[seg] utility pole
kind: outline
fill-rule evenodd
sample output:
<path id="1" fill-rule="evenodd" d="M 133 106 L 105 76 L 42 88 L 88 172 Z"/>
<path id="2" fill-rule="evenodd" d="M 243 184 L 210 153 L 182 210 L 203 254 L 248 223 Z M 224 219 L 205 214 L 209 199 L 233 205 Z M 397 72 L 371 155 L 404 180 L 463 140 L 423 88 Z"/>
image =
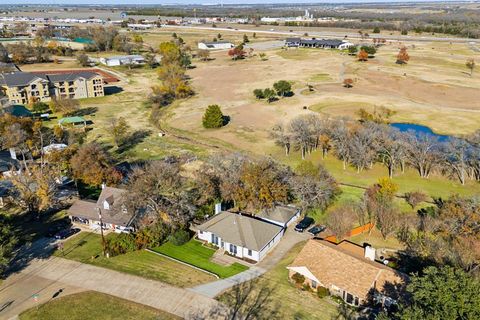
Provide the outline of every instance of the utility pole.
<path id="1" fill-rule="evenodd" d="M 100 225 L 102 241 L 103 254 L 104 258 L 106 256 L 106 252 L 105 241 L 103 230 L 103 223 L 102 219 L 101 210 L 99 207 L 97 207 L 99 220 L 100 221 Z"/>

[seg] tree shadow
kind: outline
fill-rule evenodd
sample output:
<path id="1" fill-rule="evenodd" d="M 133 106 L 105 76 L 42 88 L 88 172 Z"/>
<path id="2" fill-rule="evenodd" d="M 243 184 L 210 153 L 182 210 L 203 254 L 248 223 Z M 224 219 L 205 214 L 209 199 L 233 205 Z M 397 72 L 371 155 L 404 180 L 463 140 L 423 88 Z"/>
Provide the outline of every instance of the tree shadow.
<path id="1" fill-rule="evenodd" d="M 282 96 L 285 97 L 291 97 L 295 95 L 296 94 L 292 91 L 286 93 Z"/>
<path id="2" fill-rule="evenodd" d="M 124 152 L 129 150 L 144 141 L 146 137 L 150 136 L 151 132 L 150 130 L 138 130 L 133 132 L 130 136 L 126 137 L 122 144 L 119 146 L 118 151 L 120 153 L 124 153 Z"/>
<path id="3" fill-rule="evenodd" d="M 231 119 L 231 117 L 227 115 L 224 115 L 223 118 L 223 126 L 227 125 L 230 121 Z"/>
<path id="4" fill-rule="evenodd" d="M 98 108 L 96 107 L 87 107 L 68 113 L 68 115 L 69 117 L 80 116 L 92 115 L 96 113 L 98 110 Z"/>

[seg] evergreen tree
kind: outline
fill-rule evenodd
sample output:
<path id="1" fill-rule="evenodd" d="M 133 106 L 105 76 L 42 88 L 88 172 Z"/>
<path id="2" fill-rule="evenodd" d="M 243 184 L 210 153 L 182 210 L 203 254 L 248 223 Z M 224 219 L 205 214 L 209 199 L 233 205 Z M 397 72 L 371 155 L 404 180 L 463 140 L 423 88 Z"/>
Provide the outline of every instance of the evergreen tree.
<path id="1" fill-rule="evenodd" d="M 202 120 L 202 123 L 205 128 L 219 128 L 225 125 L 225 121 L 224 116 L 219 106 L 217 105 L 209 105 L 206 110 Z"/>

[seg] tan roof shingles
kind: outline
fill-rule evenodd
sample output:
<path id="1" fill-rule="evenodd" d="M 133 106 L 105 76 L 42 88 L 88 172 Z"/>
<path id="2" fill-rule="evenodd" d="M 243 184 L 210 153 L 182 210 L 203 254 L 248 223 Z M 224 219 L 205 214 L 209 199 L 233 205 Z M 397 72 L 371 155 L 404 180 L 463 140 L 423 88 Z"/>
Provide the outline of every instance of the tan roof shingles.
<path id="1" fill-rule="evenodd" d="M 406 276 L 399 272 L 375 262 L 353 256 L 336 245 L 322 240 L 309 240 L 293 262 L 289 267 L 306 267 L 320 281 L 323 286 L 329 288 L 333 285 L 352 294 L 362 299 L 366 299 L 371 288 L 375 287 L 378 291 L 382 292 L 386 283 L 395 284 L 405 284 Z"/>
<path id="2" fill-rule="evenodd" d="M 197 226 L 196 229 L 201 231 L 210 232 L 218 236 L 223 240 L 230 243 L 257 251 L 260 251 L 283 229 L 279 226 L 250 217 L 234 213 L 224 211 L 212 217 L 212 218 L 201 225 Z"/>

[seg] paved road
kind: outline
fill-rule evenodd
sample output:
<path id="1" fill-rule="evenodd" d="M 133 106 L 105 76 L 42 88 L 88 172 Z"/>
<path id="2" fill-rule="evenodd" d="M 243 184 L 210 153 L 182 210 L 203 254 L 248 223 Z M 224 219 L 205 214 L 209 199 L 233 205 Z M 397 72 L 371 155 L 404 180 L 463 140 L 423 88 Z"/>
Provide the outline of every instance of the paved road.
<path id="1" fill-rule="evenodd" d="M 343 38 L 346 36 L 350 39 L 360 39 L 359 34 L 352 32 L 348 33 L 340 31 L 315 31 L 311 29 L 295 30 L 291 32 L 280 30 L 268 30 L 241 28 L 233 29 L 217 27 L 216 28 L 199 26 L 178 26 L 162 25 L 163 28 L 179 28 L 203 30 L 207 30 L 227 32 L 246 32 L 250 33 L 254 32 L 258 34 L 274 34 L 283 36 L 300 37 L 307 33 L 310 37 L 333 38 Z M 378 38 L 383 38 L 388 40 L 403 41 L 407 42 L 414 41 L 424 41 L 428 42 L 435 41 L 445 42 L 476 43 L 480 43 L 480 39 L 473 39 L 449 37 L 438 37 L 415 35 L 417 36 L 399 35 L 375 35 L 371 34 L 369 39 Z"/>
<path id="2" fill-rule="evenodd" d="M 35 293 L 40 295 L 39 304 L 48 301 L 59 289 L 63 289 L 62 295 L 74 293 L 86 290 L 92 290 L 108 294 L 166 311 L 183 318 L 189 317 L 193 314 L 205 314 L 213 307 L 222 308 L 221 304 L 215 300 L 197 293 L 168 285 L 163 283 L 94 266 L 56 257 L 52 257 L 44 260 L 35 260 L 27 267 L 19 273 L 8 278 L 0 288 L 0 319 L 9 319 L 36 304 L 32 297 Z"/>
<path id="3" fill-rule="evenodd" d="M 260 263 L 246 271 L 243 272 L 229 278 L 216 281 L 201 285 L 188 289 L 190 291 L 198 293 L 212 298 L 218 295 L 239 283 L 242 283 L 258 277 L 274 267 L 294 245 L 311 237 L 306 233 L 298 233 L 293 230 L 293 228 L 289 228 L 280 242 Z"/>

